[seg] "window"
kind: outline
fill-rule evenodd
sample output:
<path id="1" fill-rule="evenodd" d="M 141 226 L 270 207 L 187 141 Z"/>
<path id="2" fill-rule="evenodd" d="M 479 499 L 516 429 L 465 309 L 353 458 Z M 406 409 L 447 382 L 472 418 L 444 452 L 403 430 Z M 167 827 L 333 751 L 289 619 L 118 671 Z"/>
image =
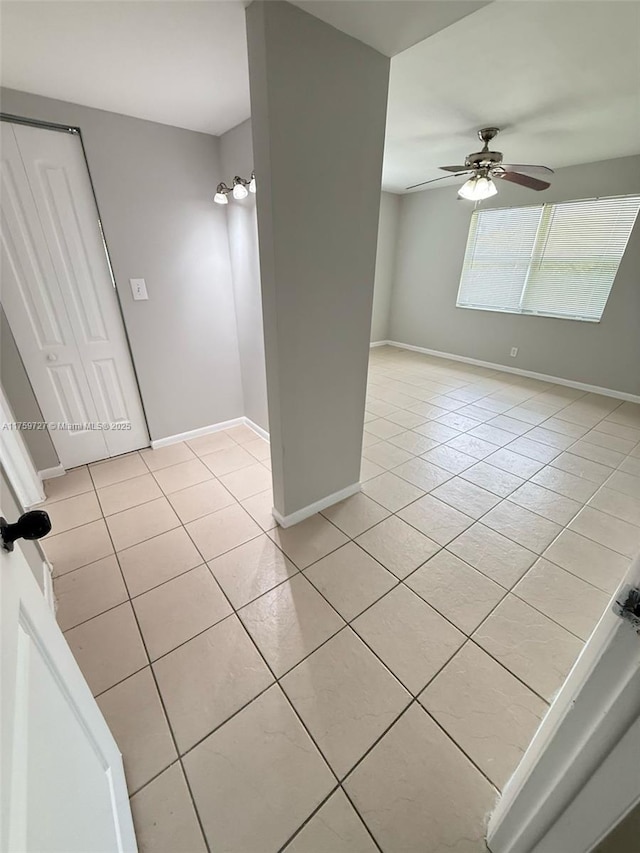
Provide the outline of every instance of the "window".
<path id="1" fill-rule="evenodd" d="M 588 200 L 516 208 L 475 211 L 472 216 L 457 301 L 459 307 L 566 318 L 598 322 L 601 317 L 640 207 L 639 195 L 615 198 Z"/>

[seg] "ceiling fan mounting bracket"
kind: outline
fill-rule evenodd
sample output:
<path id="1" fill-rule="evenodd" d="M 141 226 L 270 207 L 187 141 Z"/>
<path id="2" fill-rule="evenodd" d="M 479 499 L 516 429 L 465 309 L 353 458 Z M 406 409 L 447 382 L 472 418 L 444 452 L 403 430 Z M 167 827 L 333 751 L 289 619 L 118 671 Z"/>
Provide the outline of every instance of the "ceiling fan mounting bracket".
<path id="1" fill-rule="evenodd" d="M 496 127 L 486 127 L 478 130 L 478 135 L 479 139 L 483 142 L 486 148 L 488 148 L 488 143 L 499 133 L 500 129 Z"/>

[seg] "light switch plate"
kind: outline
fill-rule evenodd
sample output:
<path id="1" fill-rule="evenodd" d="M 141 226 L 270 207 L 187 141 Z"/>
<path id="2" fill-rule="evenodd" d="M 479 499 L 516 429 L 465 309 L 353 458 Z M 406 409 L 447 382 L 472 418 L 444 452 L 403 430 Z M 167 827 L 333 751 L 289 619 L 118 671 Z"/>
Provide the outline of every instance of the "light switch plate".
<path id="1" fill-rule="evenodd" d="M 130 282 L 133 298 L 135 300 L 148 300 L 148 295 L 145 280 L 141 278 L 131 278 Z"/>

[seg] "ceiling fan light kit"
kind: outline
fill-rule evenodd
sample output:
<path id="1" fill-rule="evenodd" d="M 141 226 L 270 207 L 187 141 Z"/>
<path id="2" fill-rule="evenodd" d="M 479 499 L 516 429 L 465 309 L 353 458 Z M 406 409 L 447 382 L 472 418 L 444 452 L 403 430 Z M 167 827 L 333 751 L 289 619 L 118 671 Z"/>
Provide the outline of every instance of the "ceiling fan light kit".
<path id="1" fill-rule="evenodd" d="M 440 169 L 453 174 L 409 186 L 408 190 L 434 183 L 453 176 L 458 177 L 469 176 L 458 192 L 460 198 L 477 202 L 496 195 L 498 191 L 494 180 L 501 179 L 537 191 L 548 189 L 550 182 L 532 176 L 536 174 L 548 176 L 553 174 L 553 170 L 546 166 L 517 164 L 504 164 L 502 152 L 489 150 L 489 144 L 499 132 L 498 127 L 488 127 L 478 130 L 478 136 L 483 144 L 482 150 L 467 155 L 464 165 L 444 166 Z"/>
<path id="2" fill-rule="evenodd" d="M 497 194 L 497 189 L 496 185 L 492 179 L 483 175 L 476 175 L 468 180 L 458 191 L 458 196 L 466 200 L 479 201 L 486 199 Z"/>

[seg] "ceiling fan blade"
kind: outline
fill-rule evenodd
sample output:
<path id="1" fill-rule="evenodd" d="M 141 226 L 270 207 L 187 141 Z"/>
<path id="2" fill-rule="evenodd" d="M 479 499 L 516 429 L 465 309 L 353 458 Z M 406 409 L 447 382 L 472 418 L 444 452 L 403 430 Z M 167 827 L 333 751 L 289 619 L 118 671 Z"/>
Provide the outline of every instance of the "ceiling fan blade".
<path id="1" fill-rule="evenodd" d="M 506 171 L 502 173 L 497 173 L 493 175 L 494 178 L 501 179 L 538 191 L 547 189 L 551 184 L 533 177 L 516 172 L 508 172 Z"/>
<path id="2" fill-rule="evenodd" d="M 458 165 L 456 166 L 446 166 L 438 167 L 442 170 L 453 172 L 458 172 L 467 170 L 468 167 L 464 165 Z"/>
<path id="3" fill-rule="evenodd" d="M 453 175 L 448 175 L 438 178 L 412 185 L 405 189 L 408 190 L 429 184 L 435 182 L 447 179 L 447 178 L 456 177 L 473 173 L 473 170 L 466 170 Z"/>
<path id="4" fill-rule="evenodd" d="M 501 168 L 508 172 L 517 172 L 521 173 L 546 175 L 547 174 L 554 174 L 554 170 L 548 167 L 540 165 L 509 164 L 508 164 L 499 164 L 499 168 Z"/>

